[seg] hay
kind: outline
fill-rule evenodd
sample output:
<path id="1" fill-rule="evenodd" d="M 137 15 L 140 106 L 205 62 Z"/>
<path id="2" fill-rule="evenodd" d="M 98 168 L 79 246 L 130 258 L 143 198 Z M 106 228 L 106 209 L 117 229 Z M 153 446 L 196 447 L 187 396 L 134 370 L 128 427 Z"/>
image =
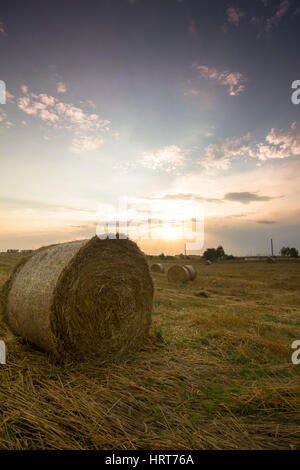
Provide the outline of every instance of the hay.
<path id="1" fill-rule="evenodd" d="M 159 263 L 156 263 L 151 265 L 151 271 L 153 272 L 157 272 L 164 273 L 164 268 L 163 264 Z"/>
<path id="2" fill-rule="evenodd" d="M 42 248 L 20 263 L 2 289 L 2 307 L 5 319 L 13 332 L 59 359 L 69 358 L 78 359 L 94 356 L 106 358 L 111 354 L 118 355 L 139 346 L 147 334 L 151 323 L 151 318 L 153 295 L 153 285 L 146 259 L 135 243 L 126 239 L 109 239 L 101 240 L 96 236 L 90 240 L 70 242 Z"/>
<path id="3" fill-rule="evenodd" d="M 267 260 L 268 263 L 275 263 L 275 259 L 271 257 L 268 257 Z"/>
<path id="4" fill-rule="evenodd" d="M 190 278 L 190 271 L 184 266 L 178 265 L 174 265 L 169 268 L 167 273 L 168 281 L 176 283 L 181 282 L 187 282 Z"/>
<path id="5" fill-rule="evenodd" d="M 205 260 L 205 264 L 207 265 L 211 265 L 213 263 L 209 260 Z"/>
<path id="6" fill-rule="evenodd" d="M 195 266 L 189 265 L 184 265 L 185 268 L 188 269 L 188 270 L 190 274 L 190 279 L 191 281 L 195 280 L 197 276 L 197 272 L 195 268 L 193 267 Z"/>

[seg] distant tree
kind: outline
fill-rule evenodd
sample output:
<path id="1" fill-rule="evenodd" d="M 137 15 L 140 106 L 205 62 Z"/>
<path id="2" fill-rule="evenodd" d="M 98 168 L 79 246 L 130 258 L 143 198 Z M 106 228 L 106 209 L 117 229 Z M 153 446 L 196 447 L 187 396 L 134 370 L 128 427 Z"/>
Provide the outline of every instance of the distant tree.
<path id="1" fill-rule="evenodd" d="M 222 246 L 218 246 L 217 249 L 213 248 L 209 248 L 203 253 L 203 257 L 208 260 L 213 261 L 217 259 L 223 259 L 227 257 L 224 250 Z"/>
<path id="2" fill-rule="evenodd" d="M 292 248 L 286 247 L 282 247 L 280 251 L 281 255 L 284 256 L 294 257 L 298 257 L 299 253 L 297 249 L 293 247 Z"/>
<path id="3" fill-rule="evenodd" d="M 216 251 L 217 253 L 217 257 L 221 259 L 222 258 L 225 256 L 225 252 L 222 246 L 218 246 Z"/>
<path id="4" fill-rule="evenodd" d="M 160 259 L 165 259 L 165 254 L 163 253 L 162 252 L 159 256 Z"/>
<path id="5" fill-rule="evenodd" d="M 213 261 L 217 259 L 218 258 L 218 254 L 216 249 L 212 248 L 208 248 L 203 254 L 203 256 L 206 260 Z"/>
<path id="6" fill-rule="evenodd" d="M 294 248 L 290 248 L 290 257 L 296 257 L 294 258 L 298 257 L 299 253 L 297 249 L 293 247 Z"/>
<path id="7" fill-rule="evenodd" d="M 282 247 L 280 251 L 281 255 L 284 256 L 290 256 L 290 248 L 288 247 Z"/>

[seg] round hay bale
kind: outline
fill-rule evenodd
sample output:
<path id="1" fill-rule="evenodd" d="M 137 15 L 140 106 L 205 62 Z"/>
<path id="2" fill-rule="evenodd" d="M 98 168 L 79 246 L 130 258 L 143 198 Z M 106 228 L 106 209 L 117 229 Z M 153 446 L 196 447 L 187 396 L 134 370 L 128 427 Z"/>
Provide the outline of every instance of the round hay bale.
<path id="1" fill-rule="evenodd" d="M 275 263 L 275 259 L 271 257 L 268 257 L 267 259 L 268 263 Z"/>
<path id="2" fill-rule="evenodd" d="M 184 265 L 185 268 L 187 268 L 190 274 L 190 279 L 191 281 L 195 280 L 197 276 L 197 272 L 195 268 L 193 267 L 195 266 L 189 265 Z"/>
<path id="3" fill-rule="evenodd" d="M 177 283 L 182 282 L 187 282 L 190 278 L 190 271 L 184 266 L 178 265 L 174 265 L 169 268 L 167 273 L 168 281 L 171 282 Z"/>
<path id="4" fill-rule="evenodd" d="M 213 263 L 209 260 L 205 260 L 205 265 L 210 265 Z"/>
<path id="5" fill-rule="evenodd" d="M 2 290 L 2 306 L 5 319 L 13 332 L 59 359 L 70 358 L 80 360 L 90 356 L 104 358 L 113 355 L 120 355 L 139 346 L 148 332 L 151 322 L 153 295 L 153 284 L 146 259 L 135 243 L 127 239 L 109 239 L 101 240 L 96 236 L 89 240 L 75 241 L 42 248 L 21 262 L 15 269 Z"/>
<path id="6" fill-rule="evenodd" d="M 153 272 L 157 272 L 164 273 L 164 268 L 163 264 L 159 263 L 156 263 L 151 265 L 151 271 Z"/>

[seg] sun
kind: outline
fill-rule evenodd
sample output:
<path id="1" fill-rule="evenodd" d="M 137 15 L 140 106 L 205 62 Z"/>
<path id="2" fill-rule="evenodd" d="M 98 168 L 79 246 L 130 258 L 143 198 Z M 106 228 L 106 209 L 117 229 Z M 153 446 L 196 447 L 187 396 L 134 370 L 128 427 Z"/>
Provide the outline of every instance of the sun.
<path id="1" fill-rule="evenodd" d="M 182 238 L 182 228 L 177 226 L 167 225 L 169 226 L 162 226 L 160 229 L 160 234 L 162 239 L 169 240 L 178 240 Z"/>

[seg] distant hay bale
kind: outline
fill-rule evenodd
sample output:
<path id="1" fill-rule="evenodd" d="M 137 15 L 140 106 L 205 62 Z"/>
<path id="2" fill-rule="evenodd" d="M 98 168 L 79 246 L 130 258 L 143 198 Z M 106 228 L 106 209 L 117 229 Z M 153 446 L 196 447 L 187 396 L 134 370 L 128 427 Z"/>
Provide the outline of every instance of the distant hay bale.
<path id="1" fill-rule="evenodd" d="M 169 268 L 167 273 L 168 281 L 171 282 L 177 283 L 182 282 L 182 283 L 187 282 L 190 278 L 190 272 L 185 266 L 179 265 L 174 265 Z"/>
<path id="2" fill-rule="evenodd" d="M 187 268 L 190 274 L 190 279 L 191 281 L 195 280 L 197 276 L 197 272 L 195 268 L 193 267 L 195 266 L 189 265 L 184 265 L 185 268 Z"/>
<path id="3" fill-rule="evenodd" d="M 213 263 L 209 260 L 205 260 L 205 264 L 207 265 L 211 265 Z"/>
<path id="4" fill-rule="evenodd" d="M 156 263 L 151 265 L 151 271 L 153 272 L 157 272 L 164 273 L 164 268 L 163 264 L 159 263 Z"/>
<path id="5" fill-rule="evenodd" d="M 275 263 L 275 259 L 271 257 L 268 257 L 267 260 L 268 263 Z"/>
<path id="6" fill-rule="evenodd" d="M 77 241 L 50 246 L 39 249 L 20 263 L 4 286 L 1 294 L 4 317 L 13 332 L 59 359 L 69 358 L 78 360 L 90 357 L 106 358 L 111 355 L 121 355 L 141 345 L 150 328 L 153 297 L 153 284 L 146 259 L 135 243 L 127 239 L 109 239 L 101 240 L 95 236 L 91 240 Z"/>

